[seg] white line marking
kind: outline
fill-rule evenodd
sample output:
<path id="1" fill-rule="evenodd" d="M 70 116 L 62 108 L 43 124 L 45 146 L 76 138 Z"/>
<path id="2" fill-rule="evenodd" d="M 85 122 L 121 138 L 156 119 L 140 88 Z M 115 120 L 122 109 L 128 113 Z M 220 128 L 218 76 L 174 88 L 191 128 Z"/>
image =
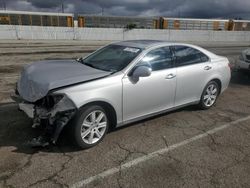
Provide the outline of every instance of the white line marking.
<path id="1" fill-rule="evenodd" d="M 177 148 L 188 144 L 195 141 L 222 130 L 227 128 L 231 126 L 250 119 L 250 116 L 247 116 L 247 117 L 239 119 L 223 125 L 210 130 L 183 141 L 161 149 L 143 156 L 141 157 L 135 158 L 135 159 L 121 165 L 121 168 L 120 166 L 112 168 L 102 172 L 101 173 L 96 175 L 80 181 L 72 185 L 71 188 L 79 188 L 92 182 L 98 179 L 104 178 L 119 172 L 120 170 L 124 170 L 131 167 L 143 162 L 147 161 L 162 154 L 167 153 Z"/>

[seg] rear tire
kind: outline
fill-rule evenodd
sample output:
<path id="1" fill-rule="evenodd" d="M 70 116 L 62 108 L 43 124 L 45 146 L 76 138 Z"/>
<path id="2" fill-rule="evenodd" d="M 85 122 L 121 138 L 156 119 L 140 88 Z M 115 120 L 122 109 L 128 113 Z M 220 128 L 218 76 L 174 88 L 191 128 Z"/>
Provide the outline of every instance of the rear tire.
<path id="1" fill-rule="evenodd" d="M 87 106 L 80 109 L 74 118 L 72 122 L 71 129 L 71 136 L 73 139 L 76 145 L 84 149 L 92 147 L 96 145 L 100 142 L 102 141 L 106 134 L 109 127 L 109 122 L 107 114 L 104 108 L 100 106 L 96 105 L 90 105 L 92 106 Z"/>
<path id="2" fill-rule="evenodd" d="M 218 82 L 212 81 L 210 81 L 206 86 L 204 89 L 202 94 L 201 97 L 199 105 L 200 109 L 206 110 L 207 109 L 211 108 L 216 102 L 217 98 L 219 94 L 219 87 L 217 83 Z"/>

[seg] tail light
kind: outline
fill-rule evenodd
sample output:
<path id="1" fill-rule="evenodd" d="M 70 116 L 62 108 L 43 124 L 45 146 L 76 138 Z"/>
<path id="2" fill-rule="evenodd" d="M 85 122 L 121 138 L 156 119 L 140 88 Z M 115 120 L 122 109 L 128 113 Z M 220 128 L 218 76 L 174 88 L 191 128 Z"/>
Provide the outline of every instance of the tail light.
<path id="1" fill-rule="evenodd" d="M 232 70 L 234 66 L 234 65 L 229 62 L 228 63 L 228 67 Z"/>

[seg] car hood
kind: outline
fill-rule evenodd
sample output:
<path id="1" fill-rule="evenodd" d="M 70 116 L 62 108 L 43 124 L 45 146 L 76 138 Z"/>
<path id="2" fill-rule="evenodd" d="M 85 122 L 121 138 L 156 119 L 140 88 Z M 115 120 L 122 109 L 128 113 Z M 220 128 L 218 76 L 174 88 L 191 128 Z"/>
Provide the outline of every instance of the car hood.
<path id="1" fill-rule="evenodd" d="M 25 100 L 30 102 L 34 102 L 42 98 L 47 95 L 50 90 L 58 88 L 92 80 L 107 76 L 112 73 L 110 72 L 102 71 L 85 65 L 78 62 L 74 60 L 51 60 L 49 61 L 41 61 L 25 66 L 18 81 L 17 85 L 17 89 L 21 97 Z"/>

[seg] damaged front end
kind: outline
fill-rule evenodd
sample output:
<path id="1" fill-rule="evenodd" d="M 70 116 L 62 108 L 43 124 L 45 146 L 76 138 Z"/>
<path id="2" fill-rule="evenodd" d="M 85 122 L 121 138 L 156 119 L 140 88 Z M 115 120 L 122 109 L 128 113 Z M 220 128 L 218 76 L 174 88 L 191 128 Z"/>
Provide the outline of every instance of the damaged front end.
<path id="1" fill-rule="evenodd" d="M 33 119 L 33 123 L 32 128 L 37 128 L 39 127 L 43 129 L 42 134 L 38 138 L 34 138 L 30 143 L 33 147 L 40 146 L 46 146 L 50 143 L 55 144 L 61 132 L 65 126 L 72 118 L 76 112 L 76 107 L 74 103 L 64 94 L 49 94 L 41 99 L 37 101 L 32 103 L 25 101 L 16 93 L 16 94 L 12 96 L 12 99 L 19 103 L 19 109 L 25 112 L 29 117 Z"/>

